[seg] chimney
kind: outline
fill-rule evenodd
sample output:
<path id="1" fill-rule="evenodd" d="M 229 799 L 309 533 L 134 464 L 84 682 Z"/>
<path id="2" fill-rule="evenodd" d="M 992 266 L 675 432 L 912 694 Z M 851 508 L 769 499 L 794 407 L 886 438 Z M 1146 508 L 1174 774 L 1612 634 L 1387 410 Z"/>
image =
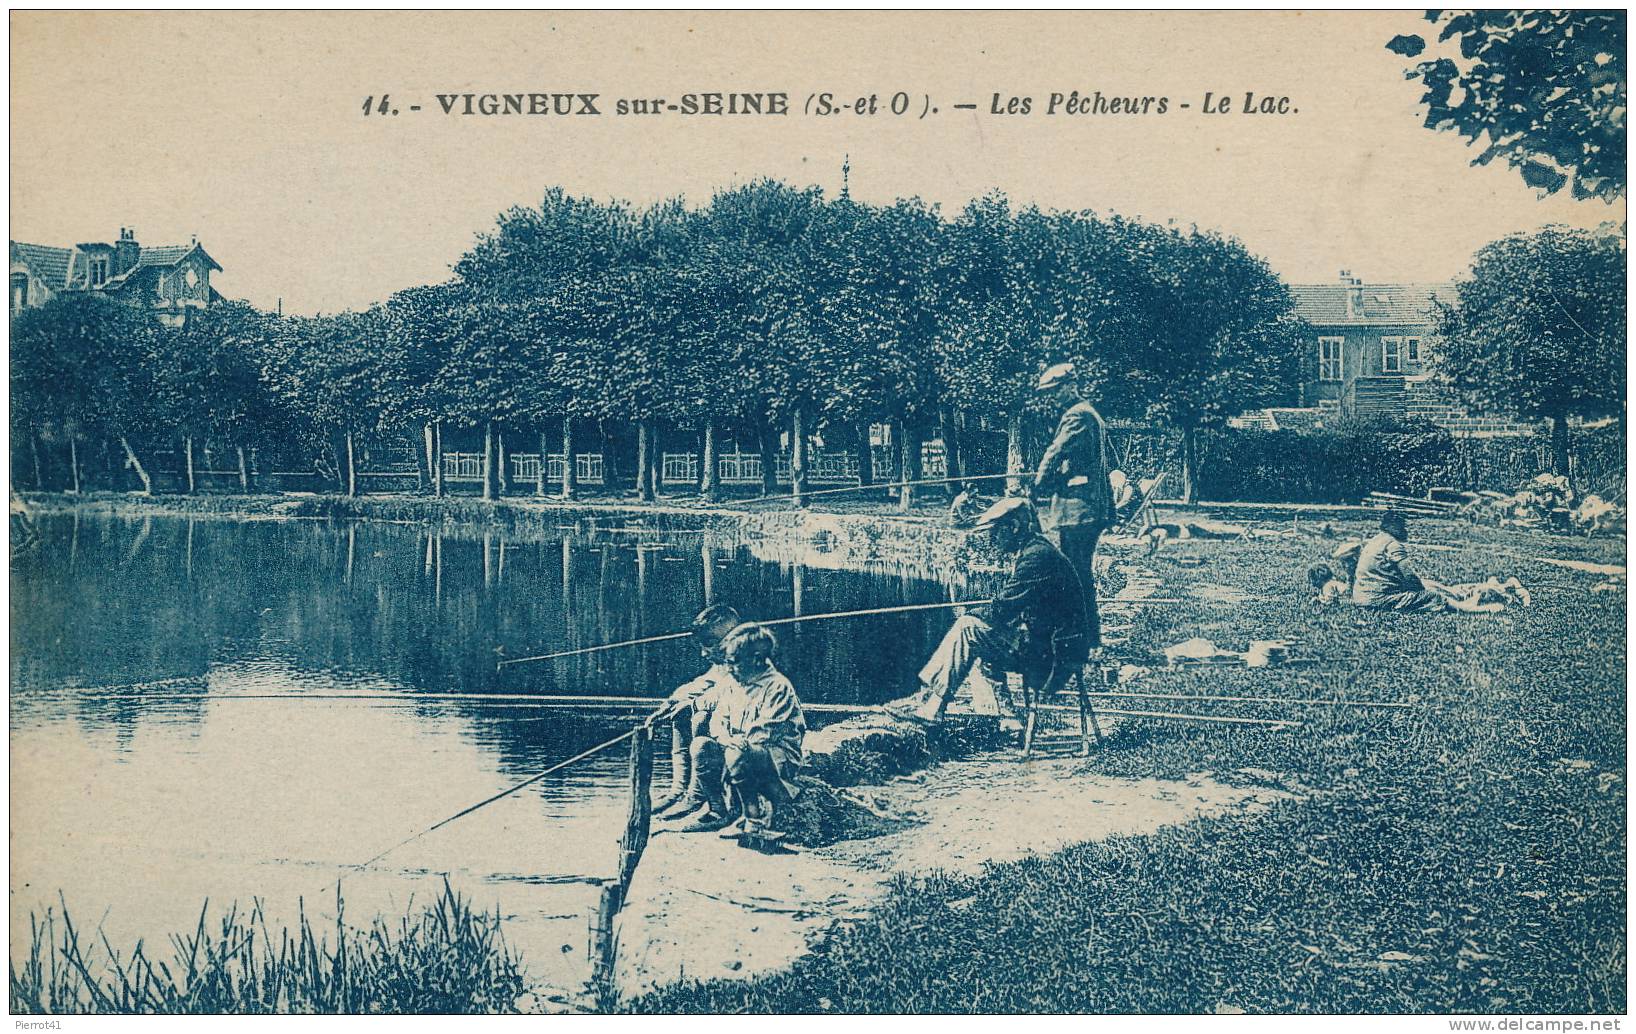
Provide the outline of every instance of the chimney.
<path id="1" fill-rule="evenodd" d="M 117 276 L 126 273 L 139 263 L 140 247 L 134 236 L 134 229 L 121 226 L 119 236 L 114 248 L 113 268 L 110 275 Z"/>
<path id="2" fill-rule="evenodd" d="M 1347 288 L 1346 305 L 1348 318 L 1360 318 L 1363 310 L 1363 282 L 1361 278 L 1353 276 L 1349 270 L 1340 270 L 1341 283 Z"/>

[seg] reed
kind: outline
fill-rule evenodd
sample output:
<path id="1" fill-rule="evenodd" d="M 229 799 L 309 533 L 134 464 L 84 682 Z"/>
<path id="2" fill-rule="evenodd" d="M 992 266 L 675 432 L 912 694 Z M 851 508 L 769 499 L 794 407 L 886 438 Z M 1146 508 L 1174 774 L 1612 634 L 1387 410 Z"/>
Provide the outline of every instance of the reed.
<path id="1" fill-rule="evenodd" d="M 525 985 L 519 959 L 506 947 L 497 916 L 475 911 L 446 881 L 436 900 L 395 920 L 377 916 L 366 928 L 347 926 L 338 890 L 334 928 L 317 929 L 302 907 L 296 927 L 270 930 L 259 898 L 246 913 L 236 903 L 212 920 L 207 901 L 192 932 L 171 936 L 167 959 L 152 953 L 142 941 L 122 953 L 99 931 L 90 936 L 75 924 L 64 900 L 41 916 L 31 912 L 26 953 L 10 962 L 10 1009 L 13 1014 L 319 1014 L 510 1013 Z"/>

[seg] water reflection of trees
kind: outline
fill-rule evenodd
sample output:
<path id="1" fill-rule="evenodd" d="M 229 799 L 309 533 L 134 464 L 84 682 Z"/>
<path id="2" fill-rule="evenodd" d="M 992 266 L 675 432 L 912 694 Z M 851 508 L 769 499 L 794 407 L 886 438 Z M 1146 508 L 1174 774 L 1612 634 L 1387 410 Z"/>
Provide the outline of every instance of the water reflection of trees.
<path id="1" fill-rule="evenodd" d="M 360 678 L 436 692 L 657 695 L 698 672 L 699 660 L 686 640 L 495 670 L 500 657 L 566 650 L 683 629 L 706 600 L 734 605 L 750 620 L 948 600 L 951 591 L 908 565 L 861 572 L 805 568 L 797 562 L 765 563 L 734 542 L 693 533 L 672 536 L 611 534 L 550 538 L 479 529 L 431 529 L 391 525 L 163 518 L 62 517 L 43 520 L 47 544 L 31 567 L 14 567 L 12 583 L 12 678 L 23 692 L 197 676 L 200 682 L 166 685 L 166 695 L 202 691 L 212 665 L 262 663 L 272 672 L 300 671 L 353 686 Z M 937 611 L 781 627 L 782 664 L 808 700 L 870 704 L 905 692 L 952 615 Z M 481 704 L 464 705 L 485 739 L 518 764 L 606 739 L 607 719 L 553 712 L 508 711 L 520 720 L 478 716 Z M 143 717 L 143 700 L 83 701 L 73 708 L 86 721 L 128 726 Z M 166 721 L 188 717 L 167 700 Z"/>

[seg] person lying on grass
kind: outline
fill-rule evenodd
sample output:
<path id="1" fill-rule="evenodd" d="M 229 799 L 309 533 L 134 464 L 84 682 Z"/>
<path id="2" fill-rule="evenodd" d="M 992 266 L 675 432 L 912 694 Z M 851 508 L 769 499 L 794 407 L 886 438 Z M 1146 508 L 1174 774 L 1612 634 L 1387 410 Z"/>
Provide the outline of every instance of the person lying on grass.
<path id="1" fill-rule="evenodd" d="M 1433 612 L 1451 610 L 1472 613 L 1497 613 L 1512 601 L 1531 606 L 1531 596 L 1514 577 L 1503 581 L 1491 578 L 1483 582 L 1451 585 L 1423 578 L 1414 572 L 1408 561 L 1406 519 L 1397 511 L 1387 511 L 1380 520 L 1380 531 L 1360 548 L 1351 588 L 1352 602 L 1367 609 Z M 1319 586 L 1320 595 L 1330 586 Z M 1309 569 L 1309 580 L 1317 576 Z"/>
<path id="2" fill-rule="evenodd" d="M 774 665 L 776 642 L 771 632 L 763 626 L 748 623 L 734 630 L 721 645 L 732 680 L 721 689 L 701 748 L 694 754 L 697 770 L 708 787 L 721 787 L 723 779 L 731 786 L 738 816 L 733 815 L 714 798 L 679 831 L 684 832 L 721 831 L 725 838 L 748 832 L 770 839 L 783 835 L 774 828 L 776 809 L 800 793 L 793 774 L 804 764 L 805 721 L 801 705 L 791 683 Z"/>
<path id="3" fill-rule="evenodd" d="M 644 722 L 651 732 L 656 726 L 669 725 L 671 729 L 671 783 L 668 793 L 654 805 L 655 815 L 662 818 L 691 813 L 707 803 L 709 797 L 698 776 L 693 760 L 696 741 L 702 740 L 722 687 L 731 680 L 722 646 L 728 634 L 742 623 L 739 613 L 730 606 L 717 605 L 706 608 L 695 617 L 691 629 L 693 639 L 708 667 L 704 674 L 678 687 Z"/>
<path id="4" fill-rule="evenodd" d="M 951 699 L 969 680 L 974 711 L 1001 715 L 1003 727 L 1020 728 L 1003 673 L 1016 670 L 1035 686 L 1045 687 L 1055 672 L 1063 677 L 1085 663 L 1089 655 L 1084 598 L 1078 576 L 1067 557 L 1042 534 L 1032 504 L 1016 496 L 995 502 L 977 521 L 974 531 L 987 531 L 997 551 L 1011 558 L 1011 573 L 982 618 L 971 613 L 958 618 L 921 671 L 919 692 L 882 706 L 881 710 L 896 718 L 930 724 L 940 721 Z"/>

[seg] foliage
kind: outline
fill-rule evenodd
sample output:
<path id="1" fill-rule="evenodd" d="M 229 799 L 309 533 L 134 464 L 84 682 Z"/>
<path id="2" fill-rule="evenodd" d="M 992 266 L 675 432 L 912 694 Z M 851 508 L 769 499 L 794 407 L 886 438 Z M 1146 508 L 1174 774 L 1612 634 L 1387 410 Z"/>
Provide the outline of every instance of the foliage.
<path id="1" fill-rule="evenodd" d="M 1298 378 L 1302 326 L 1294 316 L 1290 292 L 1263 261 L 1251 255 L 1240 242 L 1210 233 L 1123 224 L 1140 243 L 1130 249 L 1136 274 L 1123 282 L 1134 293 L 1138 329 L 1127 373 L 1118 386 L 1133 399 L 1146 401 L 1146 416 L 1182 428 L 1220 426 L 1229 416 L 1286 400 Z"/>
<path id="2" fill-rule="evenodd" d="M 947 300 L 948 328 L 940 343 L 940 371 L 956 404 L 1009 416 L 1020 412 L 1032 399 L 1035 380 L 1043 367 L 1074 355 L 1081 338 L 1063 294 L 1085 292 L 1091 285 L 1069 282 L 1070 256 L 1050 217 L 1033 207 L 1014 215 L 1004 194 L 993 193 L 969 203 L 947 232 L 948 268 Z"/>
<path id="3" fill-rule="evenodd" d="M 1550 226 L 1534 234 L 1509 236 L 1478 251 L 1470 276 L 1457 284 L 1457 304 L 1440 307 L 1433 361 L 1439 374 L 1478 409 L 1556 418 L 1572 414 L 1590 418 L 1622 414 L 1626 389 L 1625 338 L 1626 311 L 1625 250 L 1619 238 Z"/>
<path id="4" fill-rule="evenodd" d="M 641 1013 L 1520 1013 L 1625 1011 L 1625 593 L 1586 594 L 1591 577 L 1526 561 L 1542 548 L 1537 536 L 1415 521 L 1412 542 L 1431 539 L 1454 548 L 1415 555 L 1418 570 L 1449 583 L 1516 572 L 1531 587 L 1534 605 L 1493 616 L 1376 614 L 1309 609 L 1303 569 L 1334 543 L 1307 537 L 1179 546 L 1208 564 L 1197 577 L 1243 598 L 1138 611 L 1134 639 L 1151 650 L 1199 634 L 1240 647 L 1255 638 L 1295 639 L 1302 654 L 1339 661 L 1343 672 L 1273 668 L 1168 673 L 1140 689 L 1181 694 L 1332 697 L 1416 704 L 1395 710 L 1246 703 L 1191 705 L 1211 714 L 1299 718 L 1304 726 L 1284 733 L 1137 719 L 1122 726 L 1086 764 L 1087 776 L 1214 781 L 1281 793 L 1264 807 L 1204 818 L 1142 836 L 1119 836 L 991 866 L 975 877 L 932 872 L 899 879 L 869 918 L 835 925 L 786 971 L 746 980 L 687 980 L 626 1004 Z M 1572 546 L 1553 540 L 1551 551 L 1617 564 L 1620 543 Z M 1192 597 L 1194 576 L 1160 563 L 1165 596 Z M 1339 533 L 1363 534 L 1359 521 Z"/>
<path id="5" fill-rule="evenodd" d="M 964 410 L 968 427 L 1006 427 L 1011 462 L 1023 462 L 1023 412 L 1054 418 L 1032 387 L 1045 364 L 1072 358 L 1108 413 L 1159 417 L 1186 428 L 1213 426 L 1230 412 L 1278 400 L 1291 371 L 1289 295 L 1236 241 L 1085 213 L 1015 211 L 1002 193 L 972 201 L 952 222 L 916 198 L 876 207 L 763 178 L 718 193 L 696 211 L 673 199 L 640 211 L 549 191 L 537 208 L 514 208 L 458 262 L 450 282 L 405 290 L 368 311 L 275 320 L 238 305 L 198 314 L 182 330 L 120 357 L 157 389 L 130 389 L 122 400 L 154 430 L 235 441 L 299 440 L 306 451 L 324 454 L 339 434 L 415 434 L 424 423 L 553 430 L 564 416 L 778 437 L 795 414 L 834 445 L 854 441 L 862 423 L 903 421 L 909 440 L 953 410 Z M 31 406 L 44 392 L 22 396 L 18 418 L 36 422 Z M 24 355 L 19 384 L 42 378 Z"/>
<path id="6" fill-rule="evenodd" d="M 69 292 L 39 308 L 21 311 L 13 319 L 10 349 L 13 406 L 19 413 L 72 435 L 94 431 L 114 437 L 138 434 L 160 425 L 162 416 L 155 394 L 160 326 L 149 312 L 97 295 Z"/>
<path id="7" fill-rule="evenodd" d="M 63 904 L 61 914 L 31 915 L 27 954 L 10 969 L 10 1010 L 15 1014 L 349 1014 L 510 1013 L 524 988 L 523 972 L 499 933 L 499 917 L 478 913 L 445 882 L 442 896 L 419 912 L 402 916 L 395 930 L 379 916 L 367 931 L 346 926 L 339 896 L 333 944 L 302 912 L 296 930 L 269 931 L 259 902 L 245 915 L 234 905 L 209 926 L 205 907 L 193 932 L 172 937 L 174 955 L 169 963 L 150 957 L 141 943 L 122 956 L 103 940 L 100 947 L 84 938 Z"/>
<path id="8" fill-rule="evenodd" d="M 1425 19 L 1440 27 L 1436 42 L 1448 52 L 1421 60 L 1404 74 L 1423 83 L 1426 128 L 1454 131 L 1472 143 L 1486 142 L 1472 164 L 1481 166 L 1501 157 L 1544 195 L 1570 185 L 1575 198 L 1599 197 L 1610 203 L 1625 195 L 1627 91 L 1625 78 L 1626 14 L 1621 10 L 1527 10 L 1431 11 Z M 1408 58 L 1420 57 L 1427 45 L 1420 35 L 1398 35 L 1386 47 Z"/>
<path id="9" fill-rule="evenodd" d="M 284 317 L 270 341 L 264 375 L 290 411 L 324 433 L 374 430 L 386 400 L 380 389 L 378 361 L 381 353 L 382 315 L 379 308 L 360 313 L 346 312 L 332 316 Z"/>
<path id="10" fill-rule="evenodd" d="M 181 328 L 162 328 L 157 337 L 155 356 L 157 404 L 167 423 L 191 436 L 213 436 L 238 446 L 250 446 L 277 421 L 276 403 L 261 376 L 260 362 L 277 324 L 271 317 L 242 302 L 223 302 L 209 308 L 189 313 Z"/>

